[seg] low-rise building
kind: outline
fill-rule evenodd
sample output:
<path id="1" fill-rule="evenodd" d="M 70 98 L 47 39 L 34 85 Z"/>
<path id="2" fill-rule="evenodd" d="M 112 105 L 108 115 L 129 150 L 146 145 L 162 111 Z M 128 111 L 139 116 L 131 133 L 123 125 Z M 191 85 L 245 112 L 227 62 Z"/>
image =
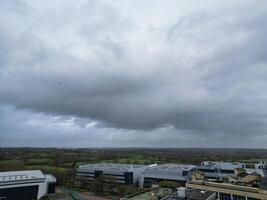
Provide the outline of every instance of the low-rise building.
<path id="1" fill-rule="evenodd" d="M 234 162 L 219 162 L 203 161 L 199 167 L 198 165 L 198 170 L 204 173 L 206 178 L 216 178 L 214 179 L 221 178 L 234 177 L 235 175 L 235 169 L 240 168 L 241 168 L 245 169 L 246 167 L 244 163 Z"/>
<path id="2" fill-rule="evenodd" d="M 162 200 L 216 200 L 216 193 L 214 192 L 207 191 L 201 190 L 189 189 L 181 187 L 182 188 L 178 188 L 178 191 L 177 191 Z"/>
<path id="3" fill-rule="evenodd" d="M 190 189 L 201 190 L 205 191 L 216 192 L 217 199 L 220 200 L 266 200 L 267 198 L 267 192 L 265 189 L 252 187 L 238 185 L 227 183 L 213 182 L 201 180 L 192 180 L 191 182 L 187 183 L 186 182 L 186 187 Z"/>
<path id="4" fill-rule="evenodd" d="M 39 199 L 49 194 L 55 193 L 55 189 L 56 179 L 53 175 L 48 174 L 44 175 L 40 170 L 32 170 L 30 171 L 16 171 L 0 172 L 0 199 L 3 200 L 13 200 L 18 199 L 20 200 Z"/>
<path id="5" fill-rule="evenodd" d="M 141 176 L 141 173 L 145 171 L 149 166 L 145 165 L 140 165 L 120 164 L 102 163 L 99 163 L 95 164 L 91 164 L 81 165 L 77 168 L 76 172 L 76 176 L 85 178 L 88 180 L 92 180 L 92 181 L 102 176 L 106 178 L 113 179 L 115 182 L 128 185 L 132 184 L 136 184 L 137 185 Z"/>
<path id="6" fill-rule="evenodd" d="M 154 184 L 158 184 L 159 182 L 164 180 L 173 181 L 179 183 L 182 187 L 189 180 L 190 180 L 192 173 L 196 170 L 196 166 L 194 165 L 190 165 L 170 164 L 161 164 L 157 165 L 151 166 L 145 170 L 146 171 L 142 173 L 142 177 L 140 181 L 140 186 L 143 187 L 150 187 Z"/>

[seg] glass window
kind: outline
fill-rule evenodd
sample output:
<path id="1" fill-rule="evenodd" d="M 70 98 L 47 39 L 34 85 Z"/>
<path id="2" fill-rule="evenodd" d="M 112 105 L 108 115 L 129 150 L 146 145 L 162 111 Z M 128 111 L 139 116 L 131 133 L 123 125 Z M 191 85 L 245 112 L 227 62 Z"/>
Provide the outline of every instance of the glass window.
<path id="1" fill-rule="evenodd" d="M 229 194 L 224 193 L 220 193 L 220 200 L 231 200 L 231 195 Z"/>
<path id="2" fill-rule="evenodd" d="M 233 195 L 233 200 L 246 200 L 245 196 Z"/>

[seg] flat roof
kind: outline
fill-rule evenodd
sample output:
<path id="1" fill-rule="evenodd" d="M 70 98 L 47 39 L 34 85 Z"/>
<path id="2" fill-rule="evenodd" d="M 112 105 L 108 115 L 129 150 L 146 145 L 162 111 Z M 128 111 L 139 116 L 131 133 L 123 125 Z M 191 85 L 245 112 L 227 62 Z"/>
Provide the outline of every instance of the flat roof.
<path id="1" fill-rule="evenodd" d="M 160 165 L 155 165 L 148 168 L 147 171 L 151 170 L 156 171 L 176 171 L 174 172 L 179 171 L 188 171 L 192 169 L 196 168 L 196 165 L 191 165 L 175 164 L 158 164 Z"/>
<path id="2" fill-rule="evenodd" d="M 45 174 L 45 179 L 46 177 L 47 182 L 56 182 L 56 177 L 51 174 Z"/>
<path id="3" fill-rule="evenodd" d="M 198 190 L 188 190 L 187 192 L 188 196 L 187 199 L 190 200 L 206 200 L 213 195 L 214 195 L 215 192 L 206 191 Z"/>
<path id="4" fill-rule="evenodd" d="M 0 184 L 11 182 L 22 181 L 32 180 L 41 179 L 45 179 L 45 177 L 43 173 L 39 170 L 26 170 L 22 171 L 14 171 L 0 172 Z"/>
<path id="5" fill-rule="evenodd" d="M 189 188 L 218 192 L 236 195 L 246 196 L 251 198 L 262 199 L 267 199 L 267 195 L 266 191 L 261 191 L 260 189 L 252 187 L 236 185 L 227 183 L 219 183 L 203 181 L 198 181 L 194 180 L 194 181 L 187 183 L 186 182 L 186 187 Z"/>
<path id="6" fill-rule="evenodd" d="M 212 161 L 205 161 L 203 162 L 202 162 L 200 166 L 197 167 L 200 169 L 213 169 L 217 168 L 228 169 L 234 169 L 239 167 L 243 167 L 241 166 L 245 164 L 244 163 L 234 162 L 226 162 L 218 161 L 220 162 Z"/>
<path id="7" fill-rule="evenodd" d="M 190 189 L 188 190 L 187 188 L 186 192 L 187 196 L 184 200 L 206 200 L 210 197 L 215 194 L 215 192 L 205 191 Z M 175 192 L 165 199 L 166 200 L 177 200 L 179 199 L 178 194 L 178 192 Z"/>
<path id="8" fill-rule="evenodd" d="M 218 161 L 203 161 L 202 164 L 207 165 L 220 165 L 218 166 L 225 165 L 239 166 L 245 163 L 236 162 L 232 162 Z"/>
<path id="9" fill-rule="evenodd" d="M 95 164 L 91 164 L 79 165 L 79 168 L 77 169 L 94 170 L 102 170 L 119 171 L 127 171 L 133 169 L 142 167 L 146 167 L 146 165 L 139 165 L 123 164 L 106 163 L 97 163 Z"/>

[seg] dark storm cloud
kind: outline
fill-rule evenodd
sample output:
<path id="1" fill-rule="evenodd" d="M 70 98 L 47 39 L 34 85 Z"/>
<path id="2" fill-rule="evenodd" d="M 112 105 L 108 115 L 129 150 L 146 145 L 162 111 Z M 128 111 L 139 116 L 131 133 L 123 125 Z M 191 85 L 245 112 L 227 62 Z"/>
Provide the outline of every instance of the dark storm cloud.
<path id="1" fill-rule="evenodd" d="M 266 64 L 267 7 L 259 1 L 241 1 L 237 4 L 226 3 L 227 12 L 219 6 L 213 6 L 208 10 L 197 9 L 188 15 L 178 16 L 174 19 L 166 13 L 166 19 L 152 24 L 152 20 L 145 18 L 141 22 L 136 14 L 124 15 L 121 7 L 109 4 L 104 1 L 86 1 L 80 4 L 70 1 L 60 1 L 56 3 L 52 1 L 43 2 L 39 5 L 33 1 L 19 1 L 25 3 L 9 3 L 5 1 L 0 8 L 0 103 L 14 105 L 18 109 L 30 109 L 36 112 L 59 116 L 75 116 L 80 119 L 80 126 L 84 127 L 86 123 L 81 120 L 93 120 L 99 123 L 99 128 L 106 126 L 130 136 L 126 132 L 137 130 L 144 134 L 156 130 L 164 130 L 161 134 L 169 134 L 163 127 L 172 127 L 169 136 L 174 139 L 176 132 L 192 135 L 219 137 L 223 135 L 248 136 L 253 134 L 264 135 L 267 129 L 266 114 L 267 85 L 265 76 L 267 72 Z M 170 26 L 169 20 L 173 20 Z"/>

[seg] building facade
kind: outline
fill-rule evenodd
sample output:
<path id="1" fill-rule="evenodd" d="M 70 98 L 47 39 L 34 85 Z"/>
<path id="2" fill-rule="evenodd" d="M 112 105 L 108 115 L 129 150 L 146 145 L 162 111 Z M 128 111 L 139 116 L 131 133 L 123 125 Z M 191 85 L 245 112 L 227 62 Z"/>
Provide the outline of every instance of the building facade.
<path id="1" fill-rule="evenodd" d="M 219 162 L 203 161 L 200 166 L 197 167 L 199 171 L 203 172 L 207 178 L 214 178 L 216 179 L 221 178 L 234 177 L 235 175 L 235 169 L 240 168 L 241 168 L 245 169 L 246 167 L 244 163 L 234 162 Z"/>
<path id="2" fill-rule="evenodd" d="M 91 164 L 81 165 L 77 168 L 76 172 L 76 176 L 85 178 L 92 181 L 100 177 L 108 178 L 113 180 L 118 183 L 123 184 L 129 185 L 132 184 L 138 184 L 141 174 L 141 173 L 145 171 L 149 166 L 143 165 L 134 165 L 120 164 L 102 163 L 99 163 L 95 164 Z"/>
<path id="3" fill-rule="evenodd" d="M 158 184 L 161 181 L 165 180 L 172 181 L 178 183 L 183 186 L 184 186 L 187 181 L 190 180 L 192 173 L 196 170 L 196 166 L 194 165 L 188 165 L 168 164 L 161 164 L 157 165 L 151 166 L 145 170 L 146 171 L 142 173 L 142 176 L 140 180 L 140 186 L 143 187 L 150 187 L 154 184 Z"/>
<path id="4" fill-rule="evenodd" d="M 0 172 L 0 199 L 3 200 L 34 200 L 39 199 L 49 194 L 55 193 L 55 189 L 56 179 L 54 176 L 50 175 L 45 175 L 39 170 L 33 170 L 31 171 L 18 171 Z"/>

